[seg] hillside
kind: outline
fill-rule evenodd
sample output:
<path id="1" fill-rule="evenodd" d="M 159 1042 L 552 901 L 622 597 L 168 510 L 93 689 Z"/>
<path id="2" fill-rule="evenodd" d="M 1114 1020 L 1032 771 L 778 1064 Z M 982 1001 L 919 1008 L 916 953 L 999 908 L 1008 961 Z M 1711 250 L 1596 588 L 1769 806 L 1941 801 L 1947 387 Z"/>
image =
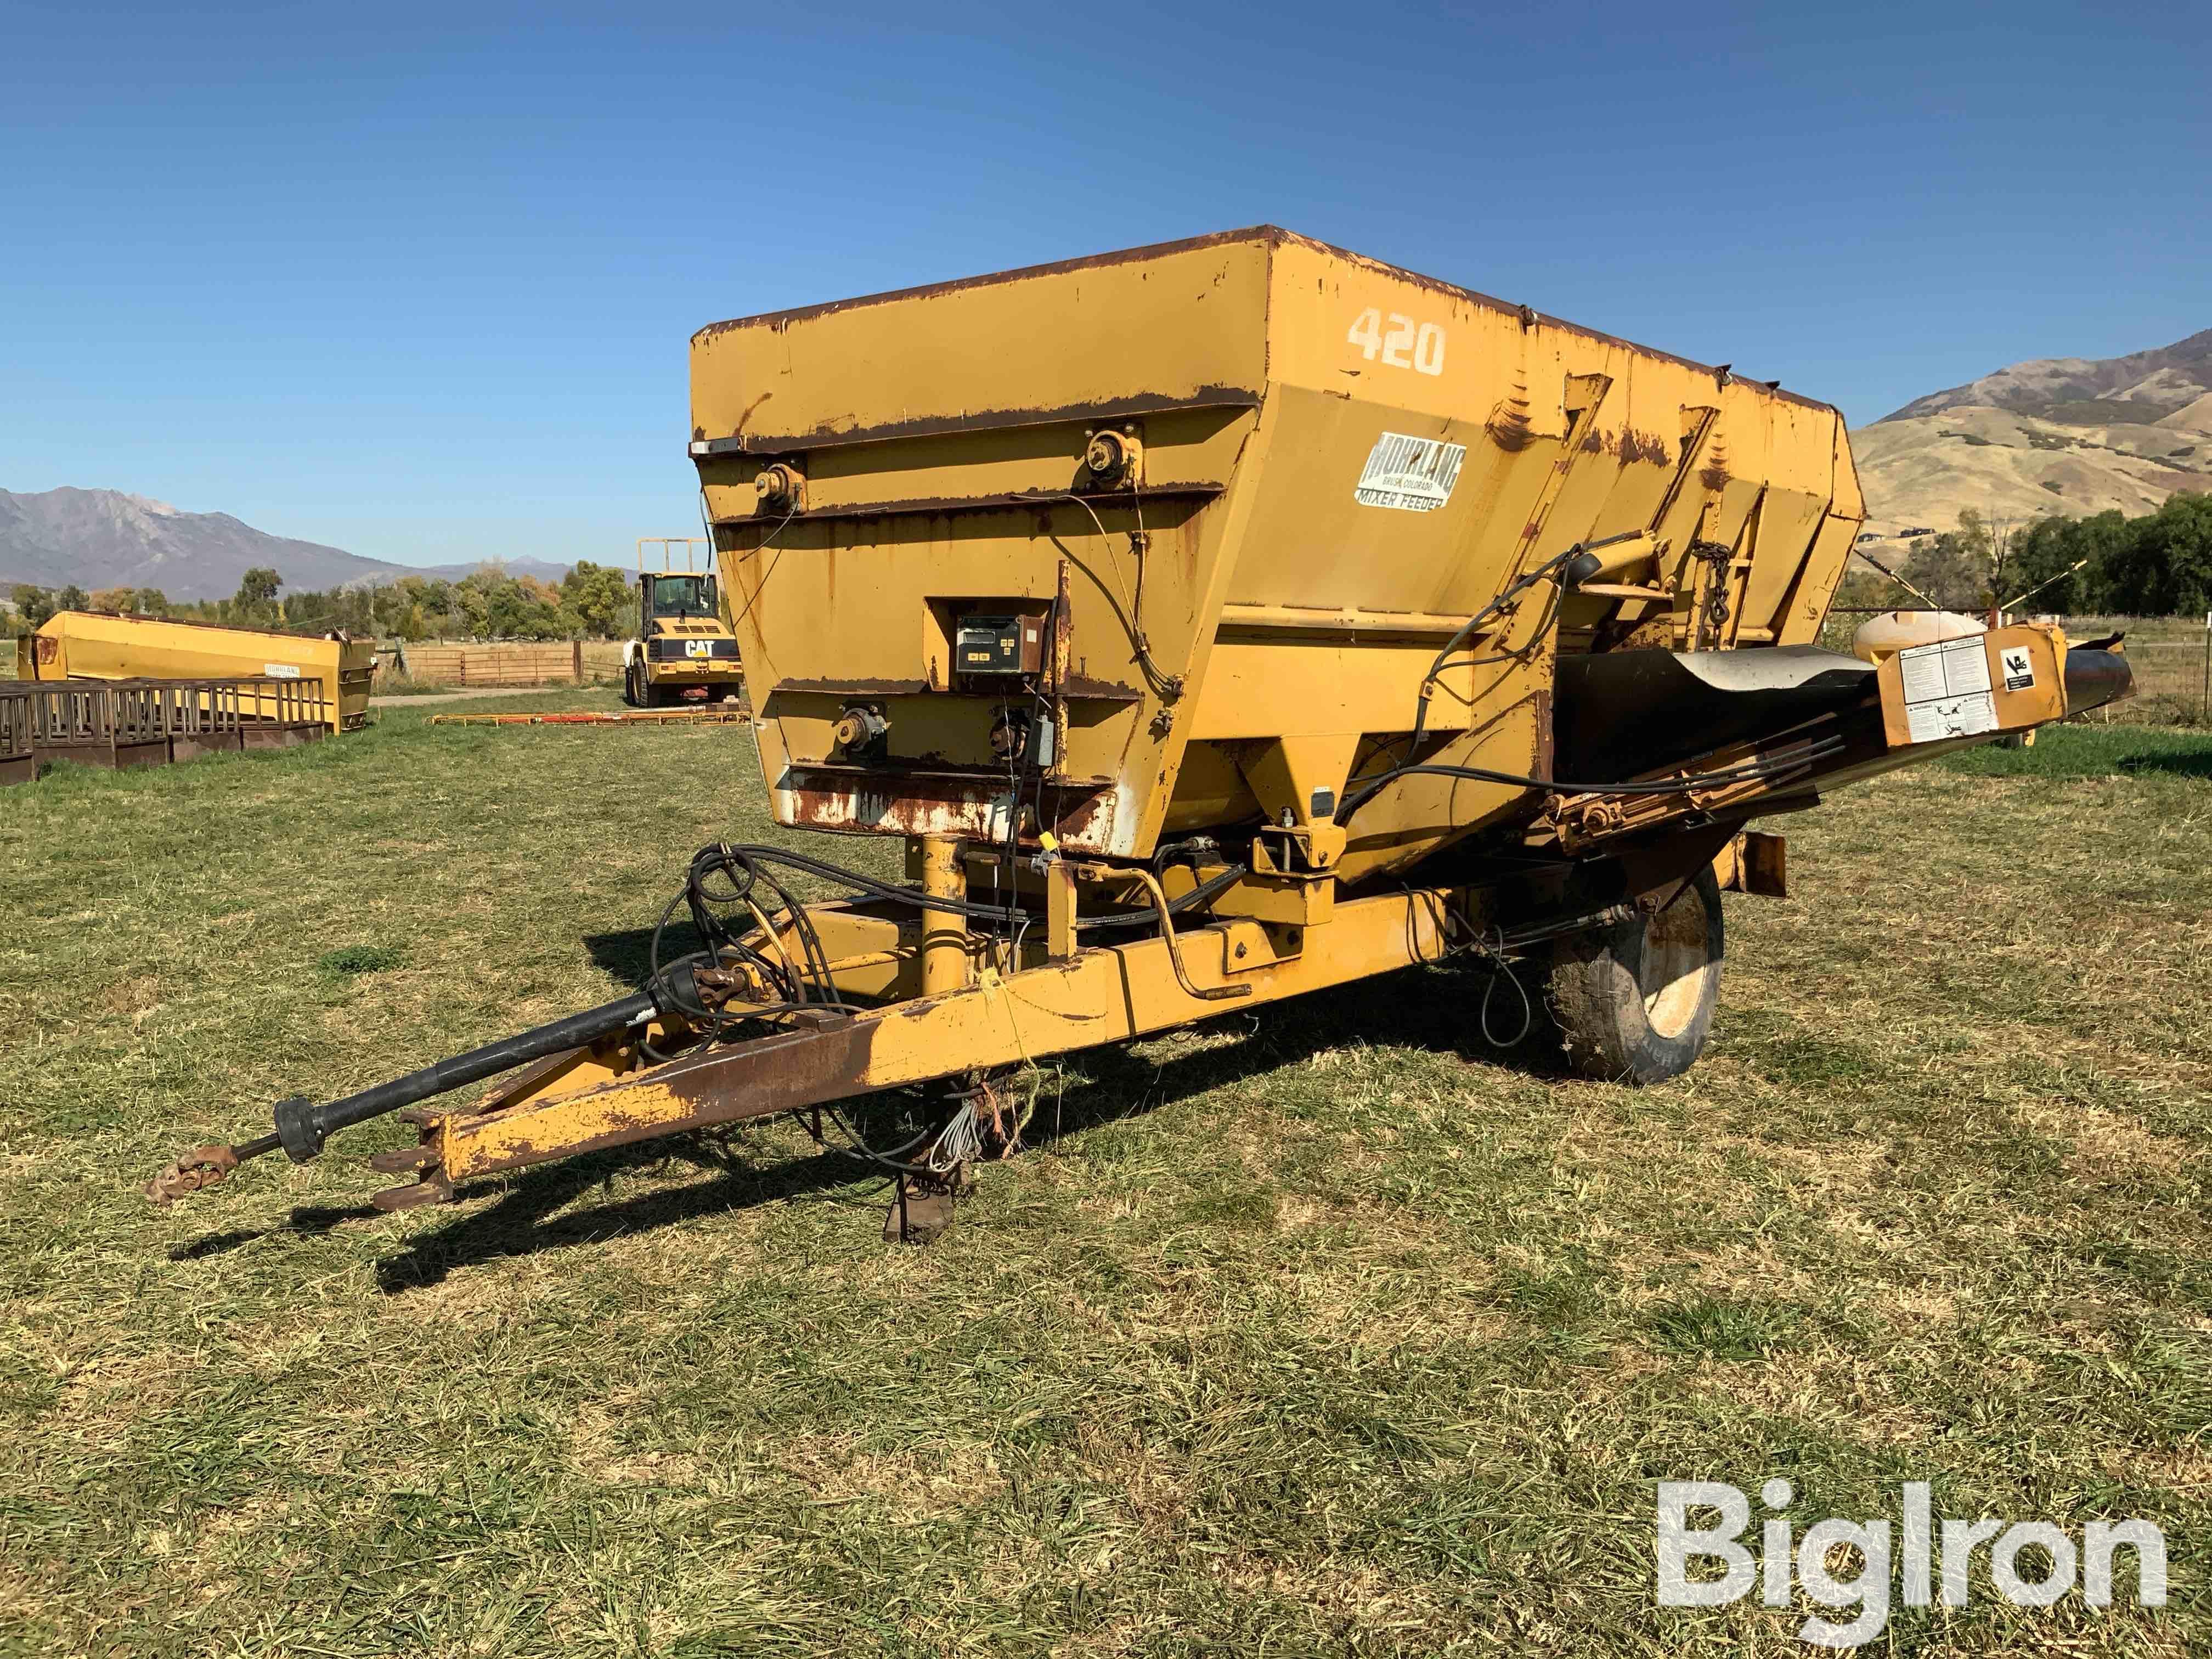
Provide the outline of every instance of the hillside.
<path id="1" fill-rule="evenodd" d="M 2212 490 L 2212 329 L 2164 348 L 2106 360 L 2043 359 L 2018 363 L 1960 386 L 1929 394 L 1850 435 L 1870 513 L 1869 529 L 1883 536 L 1916 526 L 1951 527 L 1962 507 L 1972 507 L 1990 518 L 2018 520 L 2053 513 L 2081 517 L 2114 508 L 2133 514 L 2153 511 L 2176 490 Z"/>
<path id="2" fill-rule="evenodd" d="M 389 574 L 376 578 L 380 583 L 411 574 L 453 580 L 464 578 L 491 563 L 512 577 L 529 577 L 557 586 L 573 566 L 526 556 L 519 558 L 480 561 L 419 567 L 386 566 Z M 605 566 L 619 562 L 611 557 L 593 562 Z"/>
<path id="3" fill-rule="evenodd" d="M 158 588 L 173 600 L 216 599 L 234 594 L 245 571 L 257 566 L 276 569 L 289 592 L 326 589 L 361 583 L 386 583 L 412 574 L 456 579 L 479 568 L 478 562 L 417 568 L 359 556 L 332 546 L 268 534 L 225 513 L 187 513 L 160 501 L 118 491 L 65 488 L 23 495 L 0 489 L 0 590 L 20 581 L 52 589 L 72 584 L 89 591 L 121 586 Z M 570 567 L 526 556 L 504 562 L 507 573 L 558 582 Z"/>
<path id="4" fill-rule="evenodd" d="M 1996 371 L 1967 384 L 1923 396 L 1884 418 L 1885 422 L 1905 421 L 1966 406 L 1995 408 L 2069 424 L 2154 423 L 2212 391 L 2212 328 L 2169 346 L 2105 360 L 2064 358 L 2030 360 Z"/>

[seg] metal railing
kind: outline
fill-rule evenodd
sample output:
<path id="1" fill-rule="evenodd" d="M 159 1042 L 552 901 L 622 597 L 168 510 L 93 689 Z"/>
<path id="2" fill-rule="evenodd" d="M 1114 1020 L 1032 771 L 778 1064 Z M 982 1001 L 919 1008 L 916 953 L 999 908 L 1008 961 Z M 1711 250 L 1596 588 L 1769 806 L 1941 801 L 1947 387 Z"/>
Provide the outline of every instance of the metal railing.
<path id="1" fill-rule="evenodd" d="M 33 750 L 32 692 L 28 684 L 0 686 L 0 763 L 19 761 L 29 757 Z"/>
<path id="2" fill-rule="evenodd" d="M 105 765 L 158 763 L 175 758 L 177 740 L 190 744 L 186 756 L 210 749 L 252 747 L 255 740 L 302 741 L 322 736 L 331 725 L 331 705 L 319 680 L 246 677 L 197 680 L 68 680 L 24 684 L 0 702 L 0 744 L 22 741 L 23 751 L 44 758 L 74 758 Z M 16 751 L 0 747 L 0 761 L 14 757 Z"/>
<path id="3" fill-rule="evenodd" d="M 112 744 L 115 732 L 114 702 L 107 683 L 64 681 L 34 684 L 31 688 L 33 744 L 40 749 L 83 748 Z"/>

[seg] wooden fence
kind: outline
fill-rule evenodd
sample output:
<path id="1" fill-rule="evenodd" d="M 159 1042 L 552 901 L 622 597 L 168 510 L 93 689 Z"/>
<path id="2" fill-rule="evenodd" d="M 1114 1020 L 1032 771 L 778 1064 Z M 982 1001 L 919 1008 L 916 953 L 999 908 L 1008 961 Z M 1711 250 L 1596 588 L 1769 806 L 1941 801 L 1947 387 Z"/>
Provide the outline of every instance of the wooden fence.
<path id="1" fill-rule="evenodd" d="M 534 685 L 557 683 L 580 684 L 586 681 L 585 647 L 581 641 L 451 644 L 423 642 L 404 646 L 396 659 L 388 659 L 392 670 L 415 680 L 461 687 Z"/>
<path id="2" fill-rule="evenodd" d="M 380 647 L 380 674 L 457 687 L 494 687 L 620 682 L 623 676 L 622 641 L 579 641 L 548 642 L 439 641 Z"/>

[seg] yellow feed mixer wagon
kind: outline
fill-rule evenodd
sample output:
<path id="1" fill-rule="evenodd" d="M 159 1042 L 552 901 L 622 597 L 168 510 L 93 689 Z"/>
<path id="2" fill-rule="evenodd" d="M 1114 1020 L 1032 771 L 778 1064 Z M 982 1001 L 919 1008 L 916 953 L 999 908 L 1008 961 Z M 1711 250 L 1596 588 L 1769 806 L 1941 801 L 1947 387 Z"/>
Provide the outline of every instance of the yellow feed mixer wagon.
<path id="1" fill-rule="evenodd" d="M 310 688 L 311 706 L 333 734 L 366 726 L 375 653 L 374 641 L 336 633 L 311 636 L 275 629 L 65 610 L 16 641 L 18 679 L 54 681 L 73 678 L 117 681 L 283 681 Z"/>
<path id="2" fill-rule="evenodd" d="M 1018 1142 L 1024 1081 L 1042 1060 L 1466 952 L 1517 977 L 1579 1070 L 1635 1084 L 1680 1073 L 1705 1042 L 1723 958 L 1722 884 L 1778 891 L 1781 843 L 1745 825 L 1809 807 L 1838 786 L 2126 694 L 2125 659 L 2030 624 L 1899 653 L 1878 667 L 1812 645 L 1864 514 L 1841 418 L 1825 404 L 1266 228 L 708 326 L 694 337 L 691 445 L 757 719 L 763 781 L 781 825 L 904 842 L 904 883 L 772 846 L 709 846 L 694 859 L 638 994 L 338 1100 L 279 1102 L 271 1133 L 188 1154 L 149 1187 L 168 1200 L 268 1151 L 312 1159 L 335 1130 L 405 1107 L 419 1143 L 369 1160 L 407 1178 L 380 1206 L 443 1201 L 478 1176 L 663 1135 L 786 1114 L 897 1182 L 888 1230 L 916 1237 L 943 1225 L 973 1161 Z M 424 1108 L 434 1095 L 505 1074 L 472 1103 Z"/>

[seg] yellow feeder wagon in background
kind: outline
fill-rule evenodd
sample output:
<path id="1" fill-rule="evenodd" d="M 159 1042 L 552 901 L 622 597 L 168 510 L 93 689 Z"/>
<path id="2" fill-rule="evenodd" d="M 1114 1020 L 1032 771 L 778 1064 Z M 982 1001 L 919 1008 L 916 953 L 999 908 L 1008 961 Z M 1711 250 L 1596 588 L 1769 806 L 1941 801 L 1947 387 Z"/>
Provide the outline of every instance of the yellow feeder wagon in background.
<path id="1" fill-rule="evenodd" d="M 19 680 L 216 680 L 274 679 L 319 683 L 331 732 L 354 730 L 366 725 L 375 654 L 374 640 L 337 634 L 306 635 L 265 629 L 176 621 L 144 616 L 64 610 L 16 641 Z"/>

